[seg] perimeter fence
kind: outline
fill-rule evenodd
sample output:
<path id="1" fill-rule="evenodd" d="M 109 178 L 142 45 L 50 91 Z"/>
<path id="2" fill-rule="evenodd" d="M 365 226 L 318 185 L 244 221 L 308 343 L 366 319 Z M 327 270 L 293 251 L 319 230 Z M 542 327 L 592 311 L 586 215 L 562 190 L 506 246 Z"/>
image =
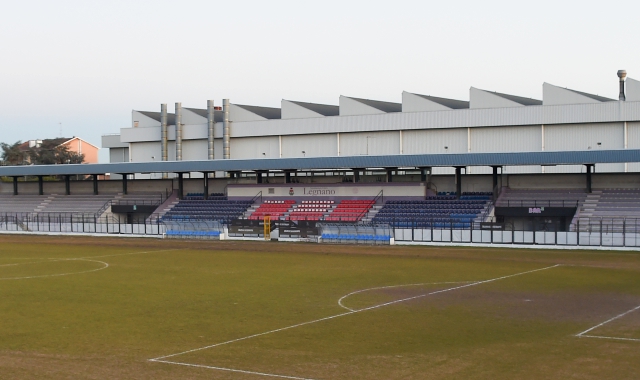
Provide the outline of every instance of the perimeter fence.
<path id="1" fill-rule="evenodd" d="M 504 245 L 593 246 L 606 247 L 640 247 L 640 219 L 619 218 L 582 218 L 577 222 L 570 225 L 567 231 L 532 230 L 522 230 L 498 223 L 473 223 L 460 229 L 455 223 L 448 223 L 445 228 L 433 224 L 429 227 L 419 224 L 403 223 L 402 228 L 388 224 L 344 223 L 318 223 L 317 237 L 319 242 L 342 243 L 387 244 L 391 238 L 398 242 L 459 243 L 474 243 Z M 226 222 L 222 221 L 192 220 L 164 221 L 155 214 L 142 218 L 118 219 L 111 216 L 98 217 L 91 213 L 0 213 L 0 231 L 105 234 L 142 235 L 162 235 L 172 238 L 218 239 L 224 234 Z"/>
<path id="2" fill-rule="evenodd" d="M 524 245 L 588 246 L 611 247 L 640 247 L 640 219 L 631 219 L 591 218 L 582 220 L 570 225 L 567 231 L 549 230 L 524 230 L 515 228 L 511 225 L 506 225 L 499 223 L 472 223 L 466 228 L 457 228 L 453 223 L 447 228 L 422 227 L 416 224 L 393 228 L 393 237 L 396 242 L 468 243 L 475 243 L 505 245 L 515 244 Z"/>
<path id="3" fill-rule="evenodd" d="M 0 231 L 36 232 L 110 234 L 153 235 L 163 235 L 167 228 L 155 218 L 133 218 L 125 221 L 111 216 L 98 217 L 91 213 L 0 213 Z"/>

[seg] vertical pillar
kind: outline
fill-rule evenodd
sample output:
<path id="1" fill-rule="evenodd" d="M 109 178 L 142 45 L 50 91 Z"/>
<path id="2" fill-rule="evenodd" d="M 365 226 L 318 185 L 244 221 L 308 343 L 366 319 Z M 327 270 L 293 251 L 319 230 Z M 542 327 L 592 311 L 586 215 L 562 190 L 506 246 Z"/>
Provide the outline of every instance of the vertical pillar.
<path id="1" fill-rule="evenodd" d="M 13 195 L 18 195 L 18 177 L 13 176 Z"/>
<path id="2" fill-rule="evenodd" d="M 425 168 L 420 168 L 420 181 L 423 182 L 427 182 L 427 169 Z"/>
<path id="3" fill-rule="evenodd" d="M 127 184 L 128 178 L 128 174 L 122 174 L 122 188 L 123 194 L 125 194 L 126 195 L 128 191 L 127 187 L 128 183 Z"/>
<path id="4" fill-rule="evenodd" d="M 183 199 L 184 197 L 184 191 L 183 174 L 185 173 L 178 173 L 178 197 L 179 199 Z"/>
<path id="5" fill-rule="evenodd" d="M 291 183 L 291 172 L 289 171 L 285 171 L 285 183 Z"/>
<path id="6" fill-rule="evenodd" d="M 459 167 L 455 167 L 455 176 L 456 194 L 456 198 L 459 199 L 461 195 L 462 184 L 461 181 L 462 181 L 461 172 L 462 167 L 457 166 Z"/>
<path id="7" fill-rule="evenodd" d="M 585 164 L 586 170 L 587 168 L 586 177 L 586 181 L 587 193 L 592 193 L 592 169 L 594 165 L 595 164 Z"/>
<path id="8" fill-rule="evenodd" d="M 258 184 L 262 184 L 263 182 L 263 173 L 261 172 L 256 172 L 256 180 Z"/>
<path id="9" fill-rule="evenodd" d="M 204 184 L 203 188 L 204 192 L 203 191 L 204 197 L 204 199 L 207 200 L 209 196 L 209 180 L 208 182 L 209 177 L 209 173 L 207 172 L 203 172 L 204 176 Z"/>
<path id="10" fill-rule="evenodd" d="M 353 182 L 356 183 L 360 182 L 360 169 L 353 169 Z"/>
<path id="11" fill-rule="evenodd" d="M 39 195 L 43 195 L 43 177 L 44 176 L 40 175 L 38 177 L 38 193 Z"/>
<path id="12" fill-rule="evenodd" d="M 98 176 L 99 175 L 95 174 L 91 177 L 93 177 L 93 193 L 94 195 L 98 195 L 99 194 L 98 187 Z"/>
<path id="13" fill-rule="evenodd" d="M 492 187 L 494 195 L 495 196 L 497 195 L 498 177 L 498 166 L 493 166 L 492 169 L 493 169 L 492 178 Z"/>
<path id="14" fill-rule="evenodd" d="M 386 178 L 387 176 L 387 182 L 392 182 L 393 176 L 392 177 L 393 169 L 387 169 L 387 173 Z"/>
<path id="15" fill-rule="evenodd" d="M 66 175 L 64 176 L 65 186 L 65 193 L 66 195 L 70 195 L 70 175 Z"/>

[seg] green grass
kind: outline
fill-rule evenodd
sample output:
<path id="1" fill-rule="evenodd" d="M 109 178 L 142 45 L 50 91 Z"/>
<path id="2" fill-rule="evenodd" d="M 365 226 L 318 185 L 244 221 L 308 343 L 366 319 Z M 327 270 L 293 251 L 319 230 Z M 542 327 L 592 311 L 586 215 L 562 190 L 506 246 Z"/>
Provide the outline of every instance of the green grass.
<path id="1" fill-rule="evenodd" d="M 148 360 L 348 312 L 337 304 L 340 297 L 357 290 L 392 285 L 427 283 L 361 292 L 344 299 L 345 306 L 358 309 L 454 287 L 464 284 L 431 284 L 439 282 L 487 280 L 563 263 L 555 268 L 431 295 L 166 359 L 178 362 L 316 379 L 445 379 L 634 378 L 640 376 L 640 342 L 578 338 L 574 335 L 640 304 L 640 256 L 636 253 L 400 247 L 354 247 L 295 244 L 154 241 L 133 239 L 16 237 L 0 236 L 0 378 L 53 379 L 176 379 L 258 379 L 262 376 L 152 362 Z M 593 333 L 640 338 L 640 310 Z"/>

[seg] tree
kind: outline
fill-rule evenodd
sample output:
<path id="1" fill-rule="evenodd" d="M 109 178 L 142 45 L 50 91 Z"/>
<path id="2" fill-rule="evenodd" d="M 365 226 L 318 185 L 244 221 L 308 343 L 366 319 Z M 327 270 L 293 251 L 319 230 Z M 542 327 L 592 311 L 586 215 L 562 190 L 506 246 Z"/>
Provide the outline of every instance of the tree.
<path id="1" fill-rule="evenodd" d="M 55 140 L 43 140 L 42 144 L 38 147 L 31 148 L 29 151 L 29 156 L 32 164 L 42 165 L 61 164 L 81 164 L 84 160 L 84 154 L 79 154 L 76 152 L 70 151 L 69 147 L 64 145 L 59 145 L 59 141 Z"/>
<path id="2" fill-rule="evenodd" d="M 18 141 L 13 144 L 0 143 L 0 147 L 2 150 L 2 158 L 5 163 L 9 165 L 21 165 L 24 163 L 25 155 L 19 148 L 22 143 L 21 141 Z"/>

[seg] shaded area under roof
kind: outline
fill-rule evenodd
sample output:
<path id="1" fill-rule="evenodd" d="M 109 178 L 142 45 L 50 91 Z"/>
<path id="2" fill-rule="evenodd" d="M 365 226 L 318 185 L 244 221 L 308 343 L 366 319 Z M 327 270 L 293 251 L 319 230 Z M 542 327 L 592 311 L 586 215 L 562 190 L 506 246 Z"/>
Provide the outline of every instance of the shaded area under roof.
<path id="1" fill-rule="evenodd" d="M 423 98 L 439 104 L 452 109 L 468 109 L 470 106 L 470 102 L 452 99 L 438 97 L 426 95 L 412 93 L 412 94 Z"/>
<path id="2" fill-rule="evenodd" d="M 281 119 L 281 109 L 279 108 L 266 107 L 245 105 L 233 104 L 234 105 L 256 114 L 267 119 Z"/>
<path id="3" fill-rule="evenodd" d="M 159 112 L 143 111 L 135 111 L 142 114 L 159 122 L 161 122 L 161 113 Z M 167 113 L 167 124 L 170 125 L 175 125 L 175 114 L 173 113 Z"/>
<path id="4" fill-rule="evenodd" d="M 581 95 L 598 101 L 602 102 L 617 101 L 614 99 L 612 99 L 604 97 L 597 95 L 587 93 L 571 89 L 565 88 L 567 90 Z"/>
<path id="5" fill-rule="evenodd" d="M 308 109 L 324 116 L 339 116 L 339 106 L 311 103 L 295 101 L 287 100 L 289 102 L 297 105 L 304 108 Z"/>
<path id="6" fill-rule="evenodd" d="M 397 103 L 381 101 L 360 98 L 348 97 L 349 98 L 377 109 L 381 111 L 389 113 L 398 112 L 402 111 L 402 103 Z"/>
<path id="7" fill-rule="evenodd" d="M 543 105 L 543 102 L 540 100 L 529 98 L 506 94 L 492 91 L 482 90 L 483 91 L 499 96 L 506 99 L 526 106 L 537 105 Z"/>
<path id="8" fill-rule="evenodd" d="M 189 108 L 185 107 L 183 108 L 193 112 L 206 119 L 207 117 L 207 109 L 203 109 Z M 223 122 L 223 111 L 215 110 L 214 113 L 214 118 L 215 122 Z"/>
<path id="9" fill-rule="evenodd" d="M 0 176 L 51 175 L 85 175 L 111 173 L 159 173 L 163 172 L 176 173 L 226 171 L 306 170 L 368 168 L 429 167 L 481 166 L 560 165 L 579 165 L 583 164 L 640 162 L 640 149 L 625 149 L 623 150 L 597 150 L 554 152 L 484 153 L 438 154 L 404 155 L 322 157 L 314 158 L 298 158 L 203 160 L 199 161 L 178 161 L 129 163 L 50 165 L 14 166 L 0 167 Z"/>

